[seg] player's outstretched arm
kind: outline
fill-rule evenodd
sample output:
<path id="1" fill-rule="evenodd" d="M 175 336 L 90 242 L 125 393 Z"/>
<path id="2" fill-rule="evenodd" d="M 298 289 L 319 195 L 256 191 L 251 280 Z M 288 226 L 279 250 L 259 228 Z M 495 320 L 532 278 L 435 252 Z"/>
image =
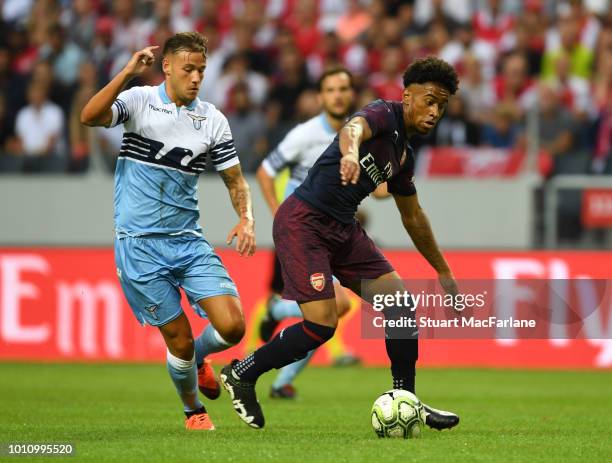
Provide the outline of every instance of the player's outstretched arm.
<path id="1" fill-rule="evenodd" d="M 152 52 L 159 46 L 149 46 L 135 53 L 123 69 L 104 87 L 91 98 L 83 108 L 80 115 L 80 120 L 82 124 L 90 126 L 103 126 L 107 127 L 111 124 L 112 118 L 112 113 L 111 106 L 117 97 L 131 79 L 140 74 L 154 63 L 155 58 Z"/>
<path id="2" fill-rule="evenodd" d="M 342 186 L 349 183 L 356 184 L 359 178 L 360 171 L 359 160 L 359 148 L 361 143 L 372 137 L 372 132 L 367 121 L 364 117 L 359 116 L 353 118 L 346 123 L 340 131 L 339 140 L 340 149 L 342 156 L 340 163 L 340 173 Z"/>
<path id="3" fill-rule="evenodd" d="M 409 196 L 393 195 L 397 206 L 400 212 L 403 225 L 414 243 L 417 249 L 437 272 L 440 283 L 446 292 L 454 295 L 458 293 L 457 285 L 451 270 L 440 250 L 436 241 L 428 219 L 426 215 L 419 204 L 417 194 Z"/>
<path id="4" fill-rule="evenodd" d="M 230 245 L 235 237 L 237 237 L 236 250 L 242 255 L 253 255 L 256 248 L 254 229 L 254 220 L 252 210 L 252 204 L 249 185 L 242 174 L 240 163 L 219 172 L 229 192 L 232 204 L 240 219 L 239 223 L 229 232 L 227 239 L 227 244 Z"/>
<path id="5" fill-rule="evenodd" d="M 275 183 L 274 184 L 275 179 L 269 175 L 266 171 L 263 166 L 260 166 L 256 173 L 256 177 L 262 193 L 266 202 L 270 208 L 273 217 L 278 209 L 279 205 L 276 194 Z"/>

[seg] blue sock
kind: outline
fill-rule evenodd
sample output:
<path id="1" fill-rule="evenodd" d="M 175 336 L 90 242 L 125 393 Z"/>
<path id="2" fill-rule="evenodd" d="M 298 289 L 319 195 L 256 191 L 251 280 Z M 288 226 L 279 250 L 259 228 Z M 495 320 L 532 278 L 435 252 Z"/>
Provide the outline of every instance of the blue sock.
<path id="1" fill-rule="evenodd" d="M 203 332 L 195 340 L 195 356 L 198 367 L 199 368 L 203 363 L 204 358 L 210 354 L 222 351 L 232 346 L 232 344 L 224 340 L 212 325 L 210 322 Z"/>
<path id="2" fill-rule="evenodd" d="M 286 385 L 292 384 L 295 379 L 300 372 L 304 369 L 312 357 L 316 349 L 309 352 L 305 358 L 285 366 L 280 370 L 272 386 L 273 388 L 278 389 Z"/>
<path id="3" fill-rule="evenodd" d="M 195 356 L 190 360 L 184 360 L 175 356 L 168 351 L 167 354 L 167 368 L 172 380 L 183 403 L 185 412 L 189 412 L 197 410 L 203 407 L 198 397 L 197 376 L 197 369 L 195 361 Z"/>
<path id="4" fill-rule="evenodd" d="M 295 317 L 303 318 L 303 316 L 298 303 L 294 301 L 285 299 L 279 299 L 272 307 L 270 312 L 275 321 L 280 321 L 286 318 Z"/>

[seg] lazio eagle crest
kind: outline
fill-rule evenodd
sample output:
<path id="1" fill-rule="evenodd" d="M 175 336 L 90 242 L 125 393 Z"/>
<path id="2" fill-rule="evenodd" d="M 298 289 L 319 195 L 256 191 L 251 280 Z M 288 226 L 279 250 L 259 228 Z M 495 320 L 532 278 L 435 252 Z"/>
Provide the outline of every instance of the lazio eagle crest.
<path id="1" fill-rule="evenodd" d="M 195 129 L 198 130 L 201 128 L 201 124 L 203 120 L 207 120 L 205 116 L 201 116 L 191 113 L 187 113 L 188 116 L 192 119 L 193 123 Z"/>

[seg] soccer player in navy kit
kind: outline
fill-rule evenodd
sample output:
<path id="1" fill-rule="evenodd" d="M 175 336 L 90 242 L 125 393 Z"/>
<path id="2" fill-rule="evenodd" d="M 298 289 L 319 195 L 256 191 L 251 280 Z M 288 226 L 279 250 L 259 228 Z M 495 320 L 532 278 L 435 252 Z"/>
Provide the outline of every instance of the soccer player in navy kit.
<path id="1" fill-rule="evenodd" d="M 449 98 L 458 88 L 457 74 L 449 64 L 433 56 L 414 61 L 403 75 L 404 90 L 401 102 L 377 100 L 354 114 L 311 169 L 304 183 L 280 206 L 274 221 L 273 234 L 285 284 L 283 297 L 299 301 L 304 321 L 288 327 L 264 345 L 241 361 L 235 360 L 221 370 L 221 380 L 233 399 L 234 408 L 241 419 L 254 428 L 264 427 L 264 416 L 255 394 L 255 382 L 262 373 L 300 359 L 333 336 L 337 323 L 332 274 L 346 287 L 358 294 L 376 287 L 383 287 L 391 292 L 403 289 L 400 277 L 354 218 L 359 203 L 380 184 L 386 181 L 389 193 L 393 195 L 405 228 L 419 251 L 438 273 L 440 283 L 448 293 L 457 294 L 457 286 L 452 273 L 437 245 L 427 217 L 419 205 L 414 182 L 414 156 L 408 141 L 411 136 L 430 132 L 443 115 Z M 415 391 L 415 366 L 418 355 L 418 342 L 416 338 L 397 339 L 387 334 L 385 341 L 393 379 L 393 388 Z M 452 428 L 460 421 L 457 415 L 424 405 L 426 425 L 436 429 Z M 362 288 L 362 280 L 374 280 L 369 288 Z"/>

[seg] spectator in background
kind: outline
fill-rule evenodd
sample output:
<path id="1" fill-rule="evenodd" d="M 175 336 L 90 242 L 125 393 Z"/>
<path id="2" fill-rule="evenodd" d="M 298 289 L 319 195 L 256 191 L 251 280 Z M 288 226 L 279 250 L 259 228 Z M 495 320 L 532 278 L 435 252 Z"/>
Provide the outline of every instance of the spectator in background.
<path id="1" fill-rule="evenodd" d="M 607 107 L 608 102 L 612 100 L 612 21 L 601 33 L 597 49 L 598 51 L 596 65 L 596 69 L 594 74 L 592 94 L 595 108 L 599 111 Z M 611 21 L 612 19 L 612 7 L 611 9 Z"/>
<path id="2" fill-rule="evenodd" d="M 15 23 L 22 22 L 26 19 L 32 8 L 33 0 L 3 0 L 0 4 L 0 8 L 2 8 L 2 16 L 6 22 Z"/>
<path id="3" fill-rule="evenodd" d="M 280 105 L 279 117 L 285 121 L 293 121 L 295 113 L 295 105 L 300 94 L 304 90 L 310 85 L 307 77 L 306 68 L 301 55 L 297 49 L 293 47 L 286 47 L 280 51 L 277 63 L 278 67 L 273 78 L 274 82 L 270 92 L 270 105 Z"/>
<path id="4" fill-rule="evenodd" d="M 348 4 L 344 14 L 338 19 L 336 26 L 336 33 L 341 40 L 346 43 L 353 42 L 369 28 L 372 23 L 372 17 L 360 0 L 347 0 Z"/>
<path id="5" fill-rule="evenodd" d="M 461 78 L 460 89 L 462 97 L 465 101 L 467 117 L 470 121 L 481 124 L 487 121 L 489 115 L 494 105 L 496 99 L 494 90 L 490 82 L 483 78 L 483 68 L 478 58 L 467 52 L 459 66 L 463 72 Z"/>
<path id="6" fill-rule="evenodd" d="M 58 172 L 65 170 L 65 157 L 62 151 L 63 145 L 64 116 L 61 108 L 47 99 L 47 86 L 45 82 L 32 81 L 28 87 L 28 105 L 20 110 L 17 115 L 15 131 L 19 141 L 21 150 L 24 156 L 24 169 L 31 172 L 48 171 Z"/>
<path id="7" fill-rule="evenodd" d="M 599 174 L 603 174 L 612 175 L 612 99 L 609 99 L 606 107 L 602 109 L 599 116 L 595 138 L 595 143 L 591 168 L 592 172 Z"/>
<path id="8" fill-rule="evenodd" d="M 404 88 L 402 80 L 402 74 L 404 66 L 402 49 L 396 46 L 391 46 L 384 49 L 381 64 L 381 71 L 373 74 L 368 81 L 368 85 L 373 91 L 377 98 L 388 100 L 393 100 L 397 101 L 401 100 Z"/>
<path id="9" fill-rule="evenodd" d="M 548 26 L 547 19 L 542 13 L 541 4 L 539 0 L 526 1 L 525 9 L 513 28 L 505 33 L 502 37 L 499 43 L 499 51 L 502 53 L 508 53 L 513 52 L 522 54 L 526 57 L 528 66 L 528 75 L 532 78 L 540 76 L 545 45 L 545 32 Z"/>
<path id="10" fill-rule="evenodd" d="M 34 3 L 27 22 L 28 34 L 28 39 L 31 45 L 40 50 L 48 41 L 50 28 L 55 24 L 60 23 L 61 9 L 59 2 L 51 0 L 39 0 Z"/>
<path id="11" fill-rule="evenodd" d="M 270 75 L 272 68 L 269 58 L 266 53 L 255 45 L 255 30 L 248 22 L 241 20 L 237 20 L 232 31 L 231 36 L 228 36 L 224 42 L 224 46 L 227 50 L 231 50 L 233 54 L 240 54 L 247 58 L 249 69 L 263 75 Z"/>
<path id="12" fill-rule="evenodd" d="M 83 53 L 77 45 L 69 41 L 67 37 L 64 29 L 58 22 L 49 26 L 46 45 L 40 49 L 40 57 L 52 63 L 54 75 L 60 84 L 66 87 L 70 87 L 74 85 L 77 79 L 80 65 L 84 57 Z"/>
<path id="13" fill-rule="evenodd" d="M 144 48 L 147 44 L 148 36 L 144 21 L 136 16 L 135 11 L 135 0 L 113 0 L 113 42 L 113 46 L 117 49 L 130 55 L 132 51 Z"/>
<path id="14" fill-rule="evenodd" d="M 91 150 L 90 143 L 90 128 L 80 123 L 80 114 L 83 107 L 97 91 L 98 87 L 96 69 L 94 64 L 90 62 L 85 62 L 80 66 L 79 75 L 79 86 L 74 96 L 69 116 L 68 122 L 71 156 L 68 168 L 69 172 L 85 172 L 89 166 Z"/>
<path id="15" fill-rule="evenodd" d="M 520 138 L 522 131 L 519 125 L 516 121 L 514 113 L 514 108 L 508 105 L 502 104 L 498 104 L 493 111 L 490 122 L 485 123 L 482 128 L 481 139 L 482 145 L 494 148 L 513 149 L 518 146 L 522 143 Z"/>
<path id="16" fill-rule="evenodd" d="M 488 42 L 497 49 L 499 49 L 502 37 L 514 27 L 515 21 L 514 16 L 503 9 L 502 0 L 488 0 L 485 7 L 477 10 L 472 19 L 472 25 L 474 33 L 477 38 Z"/>
<path id="17" fill-rule="evenodd" d="M 571 69 L 570 57 L 563 53 L 558 55 L 554 63 L 554 75 L 545 81 L 556 88 L 561 100 L 563 107 L 570 111 L 578 122 L 585 123 L 589 117 L 595 115 L 591 97 L 591 90 L 589 81 L 587 79 L 571 74 Z"/>
<path id="18" fill-rule="evenodd" d="M 38 46 L 31 42 L 28 32 L 22 25 L 17 24 L 10 29 L 7 35 L 7 47 L 11 52 L 12 57 L 11 70 L 17 75 L 23 76 L 28 74 L 31 70 L 38 58 Z"/>
<path id="19" fill-rule="evenodd" d="M 96 33 L 97 15 L 93 4 L 93 0 L 74 0 L 72 4 L 72 8 L 65 9 L 61 22 L 64 25 L 70 40 L 80 47 L 83 50 L 91 50 Z"/>
<path id="20" fill-rule="evenodd" d="M 570 74 L 587 79 L 591 77 L 593 61 L 594 59 L 593 49 L 580 42 L 580 26 L 579 19 L 572 16 L 570 10 L 561 9 L 558 22 L 559 42 L 549 40 L 543 59 L 542 66 L 542 77 L 549 79 L 554 76 L 554 63 L 561 54 L 566 54 L 570 60 Z"/>
<path id="21" fill-rule="evenodd" d="M 294 37 L 295 43 L 302 56 L 306 57 L 310 55 L 314 50 L 321 37 L 321 31 L 319 30 L 317 21 L 318 17 L 318 10 L 317 1 L 313 0 L 297 0 L 292 14 L 287 19 L 285 25 L 292 33 Z"/>
<path id="22" fill-rule="evenodd" d="M 431 139 L 436 146 L 452 146 L 456 147 L 477 146 L 480 142 L 480 127 L 467 118 L 465 102 L 459 93 L 449 99 L 445 117 L 441 119 L 437 126 L 435 127 L 433 135 Z"/>
<path id="23" fill-rule="evenodd" d="M 229 99 L 226 111 L 227 117 L 231 130 L 235 145 L 243 171 L 251 173 L 255 172 L 267 150 L 267 145 L 265 136 L 266 132 L 265 118 L 262 112 L 255 108 L 250 97 L 249 85 L 242 81 L 235 83 L 229 92 Z"/>
<path id="24" fill-rule="evenodd" d="M 113 34 L 114 22 L 110 17 L 104 16 L 98 19 L 96 23 L 96 29 L 91 56 L 97 69 L 101 86 L 106 85 L 109 81 L 114 65 L 115 60 L 120 51 L 117 47 L 113 45 Z"/>
<path id="25" fill-rule="evenodd" d="M 468 53 L 477 60 L 482 68 L 481 74 L 487 82 L 495 76 L 495 66 L 497 58 L 497 50 L 489 42 L 476 38 L 472 28 L 466 24 L 459 26 L 455 34 L 455 39 L 447 42 L 440 48 L 439 57 L 460 70 L 461 72 L 462 61 Z"/>
<path id="26" fill-rule="evenodd" d="M 472 11 L 470 0 L 415 0 L 415 20 L 421 29 L 421 31 L 427 30 L 432 22 L 442 22 L 449 33 L 453 33 L 459 24 L 468 22 Z"/>
<path id="27" fill-rule="evenodd" d="M 192 31 L 194 26 L 192 21 L 187 17 L 182 14 L 180 2 L 174 2 L 171 0 L 154 0 L 154 6 L 153 13 L 150 18 L 144 21 L 142 25 L 143 32 L 149 37 L 155 34 L 158 27 L 168 27 L 171 35 L 179 32 Z M 155 42 L 163 44 L 165 42 Z"/>
<path id="28" fill-rule="evenodd" d="M 574 167 L 570 167 L 564 158 L 573 154 L 572 150 L 574 142 L 574 129 L 576 122 L 569 112 L 561 104 L 560 96 L 556 88 L 549 84 L 542 82 L 539 86 L 538 90 L 539 110 L 539 142 L 541 149 L 553 157 L 556 173 L 586 173 L 585 171 L 581 172 L 574 172 Z"/>
<path id="29" fill-rule="evenodd" d="M 502 72 L 493 82 L 493 87 L 495 98 L 495 104 L 503 104 L 505 111 L 511 111 L 514 119 L 518 121 L 523 118 L 525 111 L 535 102 L 536 94 L 533 83 L 528 74 L 528 67 L 526 57 L 522 54 L 517 52 L 513 52 L 503 58 L 502 63 Z"/>
<path id="30" fill-rule="evenodd" d="M 5 172 L 16 172 L 21 170 L 22 164 L 22 159 L 19 155 L 19 145 L 18 141 L 15 137 L 12 121 L 8 114 L 5 98 L 0 93 L 0 173 Z"/>
<path id="31" fill-rule="evenodd" d="M 220 37 L 219 30 L 212 26 L 204 30 L 199 30 L 207 39 L 207 56 L 205 74 L 204 72 L 205 85 L 201 85 L 200 89 L 199 98 L 210 103 L 215 97 L 215 84 L 220 78 L 223 73 L 223 67 L 228 55 L 228 51 L 220 49 Z"/>
<path id="32" fill-rule="evenodd" d="M 217 106 L 224 109 L 228 107 L 231 91 L 238 82 L 245 82 L 248 87 L 250 100 L 257 106 L 262 105 L 266 96 L 268 89 L 268 83 L 265 77 L 259 73 L 250 70 L 248 58 L 245 54 L 237 53 L 228 57 L 224 65 L 223 73 L 216 82 L 211 81 L 207 84 L 214 87 L 214 93 L 210 95 L 211 102 Z"/>

